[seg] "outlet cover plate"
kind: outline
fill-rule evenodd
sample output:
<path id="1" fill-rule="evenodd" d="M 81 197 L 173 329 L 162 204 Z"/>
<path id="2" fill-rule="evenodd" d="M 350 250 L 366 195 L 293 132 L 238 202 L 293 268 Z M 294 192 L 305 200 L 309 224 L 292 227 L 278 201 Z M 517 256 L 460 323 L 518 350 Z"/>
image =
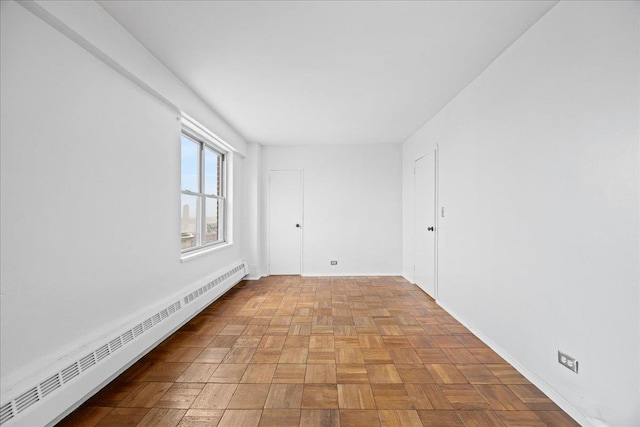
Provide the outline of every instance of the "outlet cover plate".
<path id="1" fill-rule="evenodd" d="M 574 358 L 566 354 L 559 351 L 558 352 L 558 362 L 562 365 L 571 370 L 577 374 L 578 372 L 578 361 Z"/>

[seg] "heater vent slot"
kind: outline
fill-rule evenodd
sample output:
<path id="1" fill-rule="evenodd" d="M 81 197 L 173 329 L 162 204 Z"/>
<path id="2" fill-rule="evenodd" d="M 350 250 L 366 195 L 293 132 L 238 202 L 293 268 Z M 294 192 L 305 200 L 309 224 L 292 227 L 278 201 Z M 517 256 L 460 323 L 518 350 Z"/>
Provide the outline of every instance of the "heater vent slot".
<path id="1" fill-rule="evenodd" d="M 143 326 L 145 331 L 153 327 L 153 323 L 151 317 L 143 322 Z"/>
<path id="2" fill-rule="evenodd" d="M 61 371 L 62 379 L 65 384 L 78 375 L 79 375 L 80 372 L 77 361 L 71 365 Z"/>
<path id="3" fill-rule="evenodd" d="M 90 354 L 82 358 L 79 362 L 81 369 L 83 372 L 85 371 L 92 366 L 96 364 L 96 362 L 95 357 L 93 353 L 90 353 Z"/>
<path id="4" fill-rule="evenodd" d="M 144 332 L 144 328 L 143 328 L 142 324 L 139 324 L 133 328 L 133 330 L 135 337 L 139 336 L 140 335 Z"/>
<path id="5" fill-rule="evenodd" d="M 98 362 L 99 361 L 110 355 L 109 347 L 108 344 L 105 344 L 99 348 L 95 351 L 97 358 Z"/>
<path id="6" fill-rule="evenodd" d="M 134 335 L 132 330 L 128 330 L 128 331 L 123 334 L 122 334 L 121 338 L 122 338 L 123 345 L 125 345 L 134 339 Z"/>
<path id="7" fill-rule="evenodd" d="M 62 384 L 58 374 L 55 375 L 44 381 L 40 385 L 40 393 L 43 398 L 55 390 L 59 388 Z"/>
<path id="8" fill-rule="evenodd" d="M 13 409 L 11 405 L 11 402 L 5 404 L 0 407 L 0 425 L 10 420 L 15 417 L 14 416 Z"/>
<path id="9" fill-rule="evenodd" d="M 122 347 L 122 342 L 120 337 L 118 337 L 110 341 L 109 345 L 111 352 L 112 353 L 116 351 Z"/>
<path id="10" fill-rule="evenodd" d="M 38 394 L 37 388 L 35 387 L 24 393 L 15 399 L 15 403 L 16 407 L 18 413 L 20 413 L 35 403 L 40 400 Z"/>

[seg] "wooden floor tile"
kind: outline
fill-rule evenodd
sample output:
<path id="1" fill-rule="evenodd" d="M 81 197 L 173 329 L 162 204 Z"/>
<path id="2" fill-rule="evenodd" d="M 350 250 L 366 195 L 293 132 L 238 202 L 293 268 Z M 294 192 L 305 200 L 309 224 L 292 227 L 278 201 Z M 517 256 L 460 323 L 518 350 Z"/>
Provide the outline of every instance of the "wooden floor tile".
<path id="1" fill-rule="evenodd" d="M 389 353 L 393 362 L 396 364 L 423 364 L 420 358 L 413 348 L 393 348 L 393 347 L 389 349 Z"/>
<path id="2" fill-rule="evenodd" d="M 278 362 L 281 363 L 302 364 L 306 363 L 309 351 L 308 348 L 302 348 L 293 347 L 289 348 L 283 348 L 281 355 Z"/>
<path id="3" fill-rule="evenodd" d="M 306 364 L 278 364 L 275 371 L 272 381 L 274 383 L 303 383 L 304 381 L 306 370 Z"/>
<path id="4" fill-rule="evenodd" d="M 380 422 L 378 410 L 343 410 L 341 409 L 339 413 L 340 423 L 340 427 L 380 427 Z"/>
<path id="5" fill-rule="evenodd" d="M 446 356 L 440 348 L 417 348 L 416 352 L 420 358 L 423 364 L 447 364 L 451 363 L 450 359 Z"/>
<path id="6" fill-rule="evenodd" d="M 239 384 L 236 389 L 226 409 L 262 409 L 265 405 L 270 386 L 269 384 Z"/>
<path id="7" fill-rule="evenodd" d="M 208 382 L 215 383 L 239 383 L 245 372 L 247 368 L 248 364 L 220 364 L 210 377 Z"/>
<path id="8" fill-rule="evenodd" d="M 149 411 L 137 425 L 137 427 L 153 427 L 160 426 L 173 427 L 178 425 L 185 414 L 187 410 L 173 409 L 154 408 Z"/>
<path id="9" fill-rule="evenodd" d="M 427 364 L 425 366 L 431 375 L 437 383 L 446 384 L 451 384 L 468 383 L 466 377 L 457 369 L 455 365 L 451 364 Z"/>
<path id="10" fill-rule="evenodd" d="M 271 384 L 269 390 L 267 398 L 264 407 L 274 409 L 299 409 L 301 406 L 304 386 L 301 384 Z"/>
<path id="11" fill-rule="evenodd" d="M 429 398 L 429 391 L 424 384 L 405 384 L 405 388 L 407 392 L 412 403 L 413 408 L 422 410 L 429 409 L 434 409 L 434 408 Z"/>
<path id="12" fill-rule="evenodd" d="M 474 411 L 457 411 L 457 415 L 463 420 L 465 427 L 510 427 L 509 425 L 505 425 L 497 416 L 496 413 L 490 410 L 476 410 Z"/>
<path id="13" fill-rule="evenodd" d="M 145 375 L 141 377 L 141 380 L 152 382 L 173 382 L 185 371 L 190 364 L 186 363 L 163 362 L 159 362 L 152 365 L 148 370 Z"/>
<path id="14" fill-rule="evenodd" d="M 248 365 L 240 382 L 243 383 L 271 383 L 277 366 L 275 363 L 271 364 L 254 363 Z"/>
<path id="15" fill-rule="evenodd" d="M 498 377 L 503 384 L 531 384 L 528 380 L 508 364 L 486 364 L 485 366 L 497 377 Z"/>
<path id="16" fill-rule="evenodd" d="M 174 384 L 170 382 L 146 382 L 140 384 L 139 387 L 132 392 L 124 399 L 119 403 L 118 407 L 152 408 L 158 401 L 171 387 Z"/>
<path id="17" fill-rule="evenodd" d="M 194 362 L 198 363 L 202 363 L 217 364 L 221 363 L 224 358 L 230 349 L 231 348 L 207 348 L 202 350 Z"/>
<path id="18" fill-rule="evenodd" d="M 422 423 L 418 415 L 417 411 L 413 410 L 379 410 L 381 425 L 384 427 L 422 427 Z"/>
<path id="19" fill-rule="evenodd" d="M 524 403 L 529 410 L 544 411 L 560 411 L 562 410 L 543 393 L 532 384 L 514 384 L 507 387 Z"/>
<path id="20" fill-rule="evenodd" d="M 465 348 L 443 348 L 442 350 L 449 359 L 455 364 L 475 364 L 479 363 L 477 359 Z"/>
<path id="21" fill-rule="evenodd" d="M 298 427 L 300 422 L 300 409 L 264 409 L 260 420 L 259 427 Z"/>
<path id="22" fill-rule="evenodd" d="M 370 384 L 338 384 L 338 402 L 340 409 L 375 409 L 376 406 Z"/>
<path id="23" fill-rule="evenodd" d="M 231 348 L 223 360 L 223 363 L 232 364 L 246 364 L 250 362 L 257 348 L 251 347 L 235 347 Z"/>
<path id="24" fill-rule="evenodd" d="M 336 364 L 337 372 L 337 379 L 338 383 L 370 383 L 369 378 L 367 370 L 365 364 Z"/>
<path id="25" fill-rule="evenodd" d="M 319 336 L 313 336 L 311 337 L 308 345 L 309 349 L 333 349 L 335 345 L 334 337 L 331 335 L 321 335 Z"/>
<path id="26" fill-rule="evenodd" d="M 535 412 L 531 411 L 495 411 L 495 413 L 500 420 L 507 426 L 536 427 L 546 427 L 547 425 L 541 418 L 537 416 Z"/>
<path id="27" fill-rule="evenodd" d="M 286 336 L 272 335 L 265 335 L 261 340 L 259 347 L 270 348 L 280 349 L 283 347 L 286 340 Z"/>
<path id="28" fill-rule="evenodd" d="M 308 348 L 310 347 L 310 336 L 305 336 L 287 335 L 284 345 L 285 348 L 289 347 Z"/>
<path id="29" fill-rule="evenodd" d="M 211 348 L 226 348 L 229 350 L 235 343 L 239 337 L 239 335 L 219 335 L 211 341 L 208 347 Z"/>
<path id="30" fill-rule="evenodd" d="M 218 364 L 200 363 L 193 363 L 174 381 L 178 382 L 195 383 L 203 383 L 207 381 L 218 367 Z"/>
<path id="31" fill-rule="evenodd" d="M 219 422 L 217 427 L 258 427 L 262 412 L 262 410 L 232 410 L 230 409 L 225 411 L 224 415 Z"/>
<path id="32" fill-rule="evenodd" d="M 197 397 L 192 405 L 192 408 L 199 409 L 226 409 L 226 408 L 234 393 L 238 385 L 236 384 L 206 384 L 201 392 Z"/>
<path id="33" fill-rule="evenodd" d="M 371 349 L 367 348 L 363 348 L 361 351 L 366 364 L 381 363 L 391 363 L 393 362 L 389 353 L 387 349 L 381 348 L 380 349 L 374 348 Z"/>
<path id="34" fill-rule="evenodd" d="M 203 389 L 205 384 L 201 383 L 175 383 L 168 389 L 166 393 L 161 396 L 154 406 L 160 408 L 165 408 L 186 409 L 190 408 L 193 402 Z"/>
<path id="35" fill-rule="evenodd" d="M 417 413 L 424 427 L 466 427 L 465 425 L 456 412 L 451 410 L 418 410 Z"/>
<path id="36" fill-rule="evenodd" d="M 353 348 L 347 347 L 345 348 L 336 348 L 335 353 L 335 360 L 337 364 L 364 364 L 364 359 L 360 348 Z"/>
<path id="37" fill-rule="evenodd" d="M 401 378 L 402 382 L 406 384 L 417 383 L 435 383 L 435 380 L 427 370 L 424 365 L 418 364 L 408 364 L 410 365 L 402 364 L 395 364 L 396 368 Z"/>
<path id="38" fill-rule="evenodd" d="M 142 420 L 149 410 L 145 408 L 115 408 L 99 421 L 96 425 L 98 427 L 122 427 L 135 426 Z"/>
<path id="39" fill-rule="evenodd" d="M 336 366 L 332 364 L 320 364 L 316 365 L 312 364 L 308 364 L 306 370 L 305 380 L 305 384 L 322 383 L 337 383 L 336 372 Z"/>
<path id="40" fill-rule="evenodd" d="M 367 372 L 371 383 L 402 383 L 402 380 L 394 364 L 371 364 L 366 366 Z"/>
<path id="41" fill-rule="evenodd" d="M 334 349 L 309 349 L 307 361 L 308 364 L 335 364 L 335 353 Z"/>
<path id="42" fill-rule="evenodd" d="M 315 410 L 303 409 L 301 412 L 300 426 L 311 427 L 340 427 L 340 416 L 339 411 L 335 409 L 321 410 Z"/>
<path id="43" fill-rule="evenodd" d="M 95 426 L 114 409 L 110 407 L 83 406 L 57 424 L 60 427 L 72 427 L 76 426 L 93 427 Z"/>
<path id="44" fill-rule="evenodd" d="M 380 409 L 413 409 L 413 404 L 404 385 L 402 384 L 371 384 L 372 389 L 377 408 Z"/>
<path id="45" fill-rule="evenodd" d="M 462 373 L 469 383 L 474 384 L 500 384 L 501 382 L 498 378 L 489 371 L 484 365 L 480 364 L 463 364 L 455 366 Z"/>
<path id="46" fill-rule="evenodd" d="M 480 393 L 489 404 L 493 410 L 499 411 L 510 410 L 526 410 L 528 409 L 524 403 L 514 394 L 508 386 L 497 384 L 479 384 L 474 386 L 476 390 Z"/>
<path id="47" fill-rule="evenodd" d="M 538 417 L 550 427 L 579 427 L 579 424 L 575 421 L 568 415 L 559 409 L 558 411 L 537 411 L 535 412 Z"/>
<path id="48" fill-rule="evenodd" d="M 85 403 L 87 406 L 104 407 L 115 407 L 131 393 L 140 386 L 140 382 L 116 381 L 107 386 L 92 397 Z"/>
<path id="49" fill-rule="evenodd" d="M 337 391 L 337 385 L 319 385 L 315 384 L 307 385 L 305 384 L 303 393 L 302 408 L 313 409 L 324 409 L 337 408 L 338 406 Z"/>
<path id="50" fill-rule="evenodd" d="M 454 384 L 450 385 L 440 385 L 439 387 L 442 392 L 453 408 L 457 410 L 477 410 L 490 409 L 489 405 L 483 397 L 472 385 L 466 384 Z"/>

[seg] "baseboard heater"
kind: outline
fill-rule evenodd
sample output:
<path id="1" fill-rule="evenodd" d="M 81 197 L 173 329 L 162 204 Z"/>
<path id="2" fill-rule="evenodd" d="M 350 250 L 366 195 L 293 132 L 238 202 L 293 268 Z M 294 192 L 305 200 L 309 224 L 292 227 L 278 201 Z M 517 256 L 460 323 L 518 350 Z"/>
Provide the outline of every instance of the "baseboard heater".
<path id="1" fill-rule="evenodd" d="M 34 380 L 27 385 L 25 380 L 2 395 L 3 401 L 0 408 L 0 423 L 3 427 L 20 426 L 44 426 L 56 423 L 154 347 L 160 342 L 243 279 L 248 272 L 248 267 L 243 260 L 215 274 L 195 289 L 191 289 L 179 299 L 168 301 L 159 311 L 141 318 L 131 326 L 119 331 L 114 331 L 110 338 L 93 346 L 94 350 L 86 353 L 83 357 L 70 359 L 64 363 L 62 369 L 50 369 L 46 375 L 28 376 Z M 77 348 L 90 348 L 86 342 Z M 8 395 L 12 397 L 7 401 L 3 400 Z M 70 352 L 74 354 L 84 354 L 79 352 Z M 39 369 L 40 373 L 48 371 Z"/>

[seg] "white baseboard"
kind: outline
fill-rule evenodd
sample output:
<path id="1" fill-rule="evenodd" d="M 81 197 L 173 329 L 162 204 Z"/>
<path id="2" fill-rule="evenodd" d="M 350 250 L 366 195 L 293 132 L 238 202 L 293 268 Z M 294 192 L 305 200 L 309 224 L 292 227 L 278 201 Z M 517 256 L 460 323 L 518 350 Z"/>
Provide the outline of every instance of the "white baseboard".
<path id="1" fill-rule="evenodd" d="M 535 374 L 527 368 L 483 333 L 470 326 L 464 319 L 440 301 L 436 299 L 436 303 L 459 322 L 472 332 L 472 333 L 511 365 L 528 380 L 538 388 L 563 410 L 582 426 L 589 427 L 608 427 L 604 424 L 595 424 L 587 417 L 580 412 L 569 402 Z"/>
<path id="2" fill-rule="evenodd" d="M 23 372 L 23 379 L 2 392 L 0 424 L 4 427 L 30 426 L 45 426 L 55 424 L 125 370 L 214 301 L 243 279 L 248 268 L 242 260 L 230 266 L 214 273 L 196 287 L 191 287 L 183 292 L 138 312 L 132 321 L 113 329 L 108 335 L 100 334 L 101 339 L 93 335 L 74 344 L 76 351 L 69 351 L 48 366 L 39 366 L 36 372 Z"/>

